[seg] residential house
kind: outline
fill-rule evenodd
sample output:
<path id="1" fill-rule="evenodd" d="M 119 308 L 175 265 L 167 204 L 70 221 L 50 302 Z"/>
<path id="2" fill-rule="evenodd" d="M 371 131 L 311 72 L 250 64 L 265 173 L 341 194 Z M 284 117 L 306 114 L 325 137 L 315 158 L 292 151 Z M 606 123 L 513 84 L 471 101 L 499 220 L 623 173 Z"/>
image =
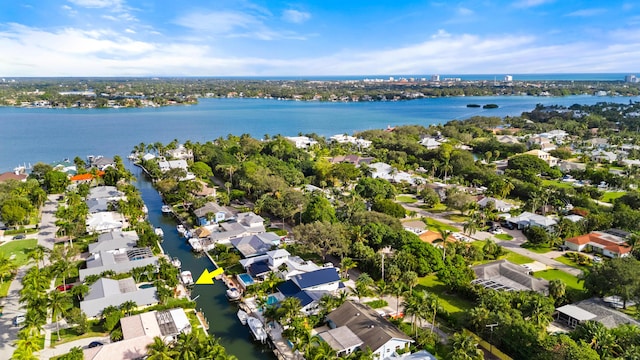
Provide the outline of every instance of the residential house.
<path id="1" fill-rule="evenodd" d="M 188 334 L 193 330 L 185 311 L 181 308 L 167 310 L 147 312 L 142 314 L 125 317 L 120 320 L 122 332 L 122 340 L 100 346 L 89 348 L 83 350 L 85 360 L 109 360 L 120 359 L 133 360 L 146 358 L 148 350 L 147 345 L 152 344 L 155 337 L 159 337 L 166 343 L 174 341 L 180 333 Z"/>
<path id="2" fill-rule="evenodd" d="M 148 265 L 158 266 L 158 259 L 149 248 L 130 248 L 126 249 L 100 250 L 94 253 L 87 259 L 86 263 L 87 269 L 79 269 L 79 276 L 82 281 L 88 276 L 93 275 L 98 275 L 106 271 L 113 271 L 117 274 L 126 273 L 137 267 L 144 267 Z"/>
<path id="3" fill-rule="evenodd" d="M 357 303 L 351 301 L 347 301 L 339 307 L 327 315 L 327 323 L 330 329 L 346 328 L 350 331 L 343 330 L 338 333 L 334 332 L 323 336 L 324 331 L 318 334 L 321 338 L 326 339 L 328 343 L 335 351 L 345 355 L 354 351 L 358 348 L 363 350 L 369 348 L 373 353 L 373 357 L 381 360 L 388 359 L 395 353 L 399 351 L 404 351 L 408 349 L 413 340 L 386 319 L 382 317 L 373 309 L 363 304 Z M 343 334 L 345 338 L 338 341 L 330 341 L 339 334 Z M 362 345 L 354 346 L 359 341 L 354 338 L 353 335 L 359 339 Z"/>
<path id="4" fill-rule="evenodd" d="M 627 315 L 612 308 L 610 304 L 598 298 L 591 298 L 572 304 L 570 304 L 559 307 L 554 314 L 555 322 L 569 327 L 573 329 L 579 324 L 588 321 L 595 321 L 600 323 L 609 329 L 615 328 L 621 325 L 626 324 L 640 326 L 640 322 Z"/>
<path id="5" fill-rule="evenodd" d="M 588 234 L 566 239 L 564 243 L 571 251 L 584 251 L 588 249 L 607 257 L 612 258 L 630 256 L 632 248 L 627 244 L 626 239 L 628 233 L 623 232 L 621 233 L 615 230 L 609 230 L 605 231 L 594 231 Z"/>
<path id="6" fill-rule="evenodd" d="M 93 168 L 97 168 L 98 170 L 105 171 L 108 167 L 115 168 L 116 165 L 115 162 L 112 158 L 101 156 L 90 156 L 88 157 L 89 163 L 89 167 Z"/>
<path id="7" fill-rule="evenodd" d="M 139 306 L 146 306 L 156 304 L 158 301 L 155 287 L 146 288 L 142 289 L 138 288 L 133 278 L 127 278 L 119 280 L 105 278 L 101 278 L 93 284 L 89 286 L 89 292 L 80 303 L 81 310 L 90 318 L 94 318 L 100 315 L 103 309 L 109 306 L 118 306 L 127 301 L 133 301 Z"/>
<path id="8" fill-rule="evenodd" d="M 241 259 L 240 263 L 247 272 L 252 276 L 256 278 L 264 278 L 270 272 L 276 272 L 281 279 L 288 280 L 297 275 L 315 271 L 322 268 L 311 261 L 305 260 L 297 256 L 292 256 L 286 249 L 277 249 L 268 252 L 264 255 Z"/>
<path id="9" fill-rule="evenodd" d="M 346 356 L 354 352 L 364 344 L 362 340 L 346 326 L 343 326 L 335 328 L 319 333 L 318 335 L 323 341 L 330 345 L 331 348 L 336 351 L 336 355 L 341 357 Z"/>
<path id="10" fill-rule="evenodd" d="M 540 137 L 543 137 L 555 142 L 559 144 L 561 144 L 568 135 L 567 131 L 555 129 L 548 132 L 542 133 L 539 134 Z"/>
<path id="11" fill-rule="evenodd" d="M 208 202 L 202 207 L 194 210 L 194 214 L 198 220 L 198 225 L 203 226 L 209 225 L 223 221 L 232 219 L 234 215 L 232 211 L 228 208 L 217 204 L 213 202 Z"/>
<path id="12" fill-rule="evenodd" d="M 89 214 L 86 221 L 86 231 L 89 233 L 101 233 L 108 232 L 116 230 L 121 230 L 125 225 L 125 219 L 123 215 L 117 212 L 96 212 L 98 213 Z"/>
<path id="13" fill-rule="evenodd" d="M 554 150 L 557 148 L 556 144 L 552 143 L 548 138 L 540 136 L 535 136 L 530 138 L 529 138 L 527 142 L 527 146 L 530 148 L 537 146 L 542 150 L 545 151 L 549 151 Z"/>
<path id="14" fill-rule="evenodd" d="M 0 175 L 0 183 L 8 181 L 13 180 L 21 182 L 26 182 L 28 175 L 24 174 L 17 174 L 13 172 L 6 172 L 1 174 Z"/>
<path id="15" fill-rule="evenodd" d="M 337 134 L 330 137 L 330 140 L 334 141 L 338 143 L 350 143 L 355 145 L 359 147 L 360 148 L 368 148 L 372 143 L 371 141 L 360 138 L 356 138 L 356 137 L 343 134 Z"/>
<path id="16" fill-rule="evenodd" d="M 380 162 L 376 162 L 369 165 L 369 166 L 372 171 L 371 178 L 381 178 L 389 181 L 396 182 L 400 182 L 404 181 L 414 185 L 415 177 L 407 172 L 399 171 L 388 164 Z"/>
<path id="17" fill-rule="evenodd" d="M 432 244 L 436 241 L 440 241 L 441 237 L 440 233 L 432 230 L 427 230 L 427 231 L 419 235 L 419 238 L 424 242 L 426 242 Z M 453 242 L 457 241 L 455 237 L 451 234 L 447 239 L 448 242 Z"/>
<path id="18" fill-rule="evenodd" d="M 89 173 L 85 173 L 83 174 L 77 174 L 70 177 L 69 179 L 71 183 L 76 185 L 79 184 L 90 184 L 92 183 L 94 178 L 95 178 L 93 174 Z M 100 177 L 104 175 L 104 171 L 98 171 L 97 175 L 95 176 Z"/>
<path id="19" fill-rule="evenodd" d="M 315 140 L 309 137 L 305 136 L 296 136 L 294 137 L 284 137 L 288 140 L 293 143 L 296 147 L 297 148 L 302 149 L 306 149 L 310 147 L 311 146 L 318 144 L 319 143 Z"/>
<path id="20" fill-rule="evenodd" d="M 597 138 L 593 138 L 586 141 L 587 145 L 591 146 L 592 148 L 605 149 L 609 148 L 610 146 L 608 139 L 604 138 L 599 138 L 595 137 Z"/>
<path id="21" fill-rule="evenodd" d="M 269 251 L 274 247 L 279 245 L 281 238 L 276 234 L 272 232 L 266 232 L 264 233 L 256 234 L 232 239 L 230 240 L 231 244 L 237 249 L 244 258 L 252 257 L 266 254 Z"/>
<path id="22" fill-rule="evenodd" d="M 89 212 L 90 213 L 92 214 L 101 212 L 105 212 L 109 211 L 109 204 L 112 204 L 116 202 L 112 201 L 111 201 L 105 198 L 91 198 L 93 199 L 88 199 L 86 202 Z"/>
<path id="23" fill-rule="evenodd" d="M 427 226 L 424 222 L 417 220 L 419 221 L 407 221 L 402 223 L 404 230 L 414 233 L 417 235 L 421 235 L 423 233 L 427 231 Z"/>
<path id="24" fill-rule="evenodd" d="M 540 293 L 547 294 L 549 283 L 547 280 L 535 278 L 529 274 L 530 270 L 520 265 L 514 264 L 506 260 L 501 260 L 476 266 L 472 268 L 476 277 L 471 283 L 482 286 L 489 289 L 505 291 L 535 291 Z"/>
<path id="25" fill-rule="evenodd" d="M 547 230 L 551 230 L 558 222 L 554 219 L 549 217 L 536 214 L 528 212 L 524 212 L 517 216 L 506 219 L 506 221 L 513 224 L 518 229 L 523 229 L 529 226 L 537 226 L 545 228 Z"/>
<path id="26" fill-rule="evenodd" d="M 505 144 L 519 144 L 521 143 L 518 137 L 517 136 L 509 135 L 498 135 L 496 138 L 498 142 Z"/>
<path id="27" fill-rule="evenodd" d="M 436 139 L 432 137 L 425 137 L 419 141 L 419 145 L 420 144 L 425 147 L 429 150 L 433 150 L 439 148 L 443 142 L 440 140 Z"/>
<path id="28" fill-rule="evenodd" d="M 586 164 L 582 163 L 578 163 L 565 160 L 559 160 L 558 165 L 559 169 L 564 173 L 566 173 L 572 171 L 582 171 L 586 170 Z"/>
<path id="29" fill-rule="evenodd" d="M 170 149 L 165 151 L 166 156 L 169 158 L 173 159 L 182 160 L 193 161 L 194 159 L 193 151 L 190 149 L 185 148 L 184 144 L 180 144 L 176 149 Z"/>
<path id="30" fill-rule="evenodd" d="M 235 220 L 222 222 L 215 225 L 206 226 L 212 233 L 204 239 L 192 238 L 188 240 L 193 249 L 197 251 L 208 251 L 214 248 L 216 244 L 231 245 L 231 239 L 267 232 L 264 226 L 264 219 L 252 212 L 236 214 Z"/>
<path id="31" fill-rule="evenodd" d="M 357 167 L 361 164 L 369 165 L 374 159 L 373 157 L 363 157 L 353 154 L 349 155 L 344 155 L 336 156 L 330 159 L 329 158 L 329 162 L 333 164 L 344 163 L 351 163 Z"/>
<path id="32" fill-rule="evenodd" d="M 617 161 L 619 157 L 615 152 L 607 151 L 601 149 L 597 149 L 592 151 L 590 155 L 591 159 L 597 162 L 606 163 L 612 163 Z"/>
<path id="33" fill-rule="evenodd" d="M 89 244 L 88 248 L 88 252 L 92 254 L 102 251 L 120 251 L 136 247 L 137 242 L 139 238 L 136 231 L 129 231 L 123 232 L 118 230 L 100 234 L 96 242 Z"/>
<path id="34" fill-rule="evenodd" d="M 550 154 L 542 150 L 536 150 L 538 149 L 534 150 L 531 150 L 524 153 L 524 154 L 536 156 L 538 158 L 544 161 L 550 166 L 552 167 L 557 165 L 559 159 L 550 155 Z"/>
<path id="35" fill-rule="evenodd" d="M 54 162 L 50 164 L 52 166 L 53 170 L 63 172 L 69 175 L 73 175 L 77 174 L 77 169 L 75 164 L 68 159 L 63 160 L 65 161 L 60 161 Z"/>
<path id="36" fill-rule="evenodd" d="M 516 207 L 515 205 L 502 200 L 491 197 L 483 197 L 476 202 L 481 208 L 485 208 L 491 203 L 493 203 L 493 208 L 499 212 L 504 213 L 509 212 Z"/>
<path id="37" fill-rule="evenodd" d="M 186 160 L 171 160 L 167 161 L 158 161 L 159 168 L 163 173 L 168 171 L 172 169 L 181 169 L 185 171 L 186 175 L 179 180 L 184 181 L 193 180 L 196 178 L 194 174 L 190 173 L 188 168 L 188 164 Z"/>
<path id="38" fill-rule="evenodd" d="M 294 297 L 299 299 L 302 307 L 301 311 L 307 315 L 317 314 L 320 309 L 320 299 L 325 295 L 334 293 L 339 289 L 344 288 L 344 284 L 340 280 L 339 269 L 331 267 L 329 268 L 320 268 L 314 271 L 309 272 L 296 275 L 283 283 L 279 284 L 277 288 L 281 298 L 290 297 Z"/>
<path id="39" fill-rule="evenodd" d="M 624 159 L 620 161 L 626 166 L 629 167 L 640 167 L 640 160 L 634 159 Z"/>
<path id="40" fill-rule="evenodd" d="M 87 196 L 87 199 L 104 199 L 110 201 L 126 200 L 126 197 L 124 193 L 120 191 L 114 186 L 98 186 L 90 188 L 89 193 Z"/>

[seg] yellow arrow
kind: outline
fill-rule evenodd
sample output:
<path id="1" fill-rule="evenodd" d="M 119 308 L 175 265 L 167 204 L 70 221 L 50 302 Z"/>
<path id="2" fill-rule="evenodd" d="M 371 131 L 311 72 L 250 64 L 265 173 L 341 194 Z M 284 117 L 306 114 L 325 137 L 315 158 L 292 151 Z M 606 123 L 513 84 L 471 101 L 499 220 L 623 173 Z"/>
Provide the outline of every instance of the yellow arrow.
<path id="1" fill-rule="evenodd" d="M 206 269 L 205 269 L 196 282 L 196 284 L 203 285 L 208 284 L 212 284 L 214 283 L 213 279 L 217 276 L 223 273 L 224 270 L 220 267 L 210 272 Z"/>

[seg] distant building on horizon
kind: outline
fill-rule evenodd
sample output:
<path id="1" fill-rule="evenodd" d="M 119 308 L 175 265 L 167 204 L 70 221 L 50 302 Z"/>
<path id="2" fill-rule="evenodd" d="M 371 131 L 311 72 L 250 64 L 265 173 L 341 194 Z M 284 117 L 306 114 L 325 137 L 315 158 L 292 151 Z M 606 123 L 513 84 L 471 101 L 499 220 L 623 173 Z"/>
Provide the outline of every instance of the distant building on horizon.
<path id="1" fill-rule="evenodd" d="M 506 82 L 512 82 L 513 80 L 513 76 L 509 75 L 505 75 L 503 81 Z"/>
<path id="2" fill-rule="evenodd" d="M 431 74 L 430 81 L 435 82 L 439 82 L 440 80 L 440 75 L 436 74 L 432 75 Z"/>
<path id="3" fill-rule="evenodd" d="M 638 78 L 634 75 L 630 74 L 625 76 L 625 82 L 628 83 L 636 83 L 638 82 Z"/>

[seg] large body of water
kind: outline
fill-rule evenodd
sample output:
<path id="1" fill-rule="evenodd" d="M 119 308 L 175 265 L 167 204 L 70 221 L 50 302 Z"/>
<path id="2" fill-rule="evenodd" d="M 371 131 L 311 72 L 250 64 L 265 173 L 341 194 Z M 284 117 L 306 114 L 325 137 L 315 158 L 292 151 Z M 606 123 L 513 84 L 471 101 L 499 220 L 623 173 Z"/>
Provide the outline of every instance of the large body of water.
<path id="1" fill-rule="evenodd" d="M 8 171 L 24 163 L 51 162 L 78 156 L 97 155 L 112 156 L 117 154 L 126 157 L 135 144 L 158 142 L 167 143 L 174 139 L 204 142 L 230 134 L 238 135 L 246 133 L 261 139 L 265 134 L 292 136 L 302 133 L 315 133 L 328 136 L 340 133 L 351 133 L 362 130 L 409 124 L 429 125 L 478 115 L 489 116 L 516 116 L 533 109 L 536 104 L 592 104 L 601 101 L 627 103 L 631 100 L 638 101 L 640 97 L 598 97 L 585 95 L 561 97 L 501 96 L 479 97 L 456 97 L 425 99 L 396 102 L 327 103 L 267 100 L 261 99 L 201 99 L 199 105 L 132 109 L 49 109 L 0 107 L 0 172 Z M 496 103 L 501 107 L 497 109 L 466 108 L 469 103 L 485 104 Z"/>

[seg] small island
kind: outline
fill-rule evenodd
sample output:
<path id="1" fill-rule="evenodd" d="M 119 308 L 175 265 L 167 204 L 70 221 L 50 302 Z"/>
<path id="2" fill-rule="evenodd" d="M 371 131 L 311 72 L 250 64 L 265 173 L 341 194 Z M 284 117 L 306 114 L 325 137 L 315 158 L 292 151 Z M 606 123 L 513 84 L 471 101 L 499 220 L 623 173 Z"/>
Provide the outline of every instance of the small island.
<path id="1" fill-rule="evenodd" d="M 485 104 L 483 107 L 483 109 L 494 109 L 500 107 L 496 104 Z"/>
<path id="2" fill-rule="evenodd" d="M 466 106 L 469 108 L 478 108 L 482 106 L 478 104 L 477 104 L 467 104 Z"/>

